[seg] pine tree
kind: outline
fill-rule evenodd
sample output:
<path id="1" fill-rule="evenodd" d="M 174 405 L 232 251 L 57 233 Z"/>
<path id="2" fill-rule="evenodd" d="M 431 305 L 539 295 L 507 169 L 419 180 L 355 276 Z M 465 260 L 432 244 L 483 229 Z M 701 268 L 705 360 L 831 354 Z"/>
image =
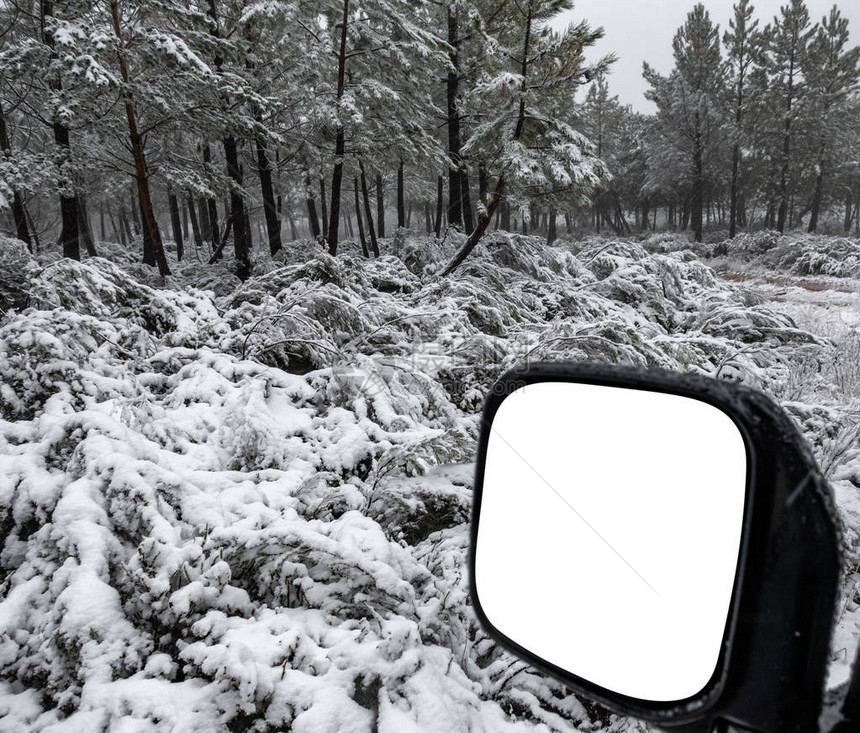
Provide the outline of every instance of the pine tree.
<path id="1" fill-rule="evenodd" d="M 816 173 L 808 227 L 808 232 L 816 232 L 823 198 L 825 179 L 832 175 L 834 164 L 833 153 L 838 150 L 841 156 L 847 145 L 845 123 L 850 110 L 847 105 L 851 95 L 857 91 L 860 80 L 860 47 L 848 48 L 849 35 L 847 18 L 834 6 L 827 17 L 823 18 L 803 60 L 804 74 L 807 84 L 810 108 L 817 127 Z"/>
<path id="2" fill-rule="evenodd" d="M 719 136 L 721 123 L 719 108 L 719 98 L 721 90 L 719 28 L 712 24 L 708 13 L 702 4 L 697 4 L 688 15 L 685 23 L 676 33 L 673 39 L 674 69 L 669 77 L 662 77 L 645 63 L 644 74 L 652 88 L 645 95 L 658 106 L 657 119 L 661 137 L 680 153 L 688 166 L 689 195 L 687 201 L 690 225 L 693 230 L 696 241 L 703 241 L 703 214 L 706 179 L 706 170 L 720 142 Z"/>
<path id="3" fill-rule="evenodd" d="M 781 233 L 785 230 L 788 219 L 789 193 L 789 178 L 791 171 L 793 142 L 799 105 L 806 93 L 802 70 L 809 43 L 817 29 L 810 26 L 809 14 L 803 0 L 791 0 L 790 4 L 783 6 L 768 31 L 767 64 L 773 108 L 780 110 L 782 124 L 781 139 L 781 148 L 779 152 L 778 207 L 776 217 L 776 227 Z"/>
<path id="4" fill-rule="evenodd" d="M 575 201 L 584 203 L 594 187 L 608 175 L 604 164 L 596 156 L 592 143 L 568 123 L 570 102 L 573 90 L 605 71 L 613 58 L 605 58 L 594 65 L 586 65 L 582 51 L 602 37 L 602 30 L 594 31 L 585 22 L 570 26 L 564 33 L 555 33 L 547 25 L 548 20 L 572 4 L 566 0 L 528 0 L 518 6 L 513 20 L 506 19 L 491 35 L 491 25 L 485 28 L 486 38 L 505 52 L 493 55 L 503 61 L 494 68 L 485 69 L 475 91 L 484 110 L 492 110 L 484 123 L 475 126 L 464 146 L 464 151 L 474 152 L 479 159 L 494 162 L 495 183 L 475 228 L 442 273 L 448 275 L 461 264 L 482 238 L 501 200 L 521 202 L 542 196 L 549 206 Z"/>
<path id="5" fill-rule="evenodd" d="M 759 21 L 753 18 L 754 6 L 747 0 L 741 0 L 733 6 L 734 16 L 729 22 L 729 30 L 722 36 L 726 52 L 726 63 L 728 86 L 728 104 L 729 116 L 733 119 L 732 136 L 733 140 L 730 194 L 730 209 L 729 238 L 735 237 L 739 217 L 741 165 L 741 144 L 745 137 L 745 123 L 748 116 L 749 78 L 760 68 L 763 61 L 764 36 L 758 29 Z"/>

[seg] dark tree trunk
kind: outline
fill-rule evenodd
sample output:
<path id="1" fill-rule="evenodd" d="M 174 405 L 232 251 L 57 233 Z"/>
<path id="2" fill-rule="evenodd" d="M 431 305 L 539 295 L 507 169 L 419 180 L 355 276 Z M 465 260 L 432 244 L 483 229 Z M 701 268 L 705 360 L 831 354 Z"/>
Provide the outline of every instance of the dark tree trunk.
<path id="1" fill-rule="evenodd" d="M 846 234 L 850 232 L 853 217 L 852 200 L 852 190 L 850 187 L 846 187 L 844 202 L 844 212 L 843 227 Z"/>
<path id="2" fill-rule="evenodd" d="M 126 247 L 133 239 L 132 232 L 125 206 L 124 204 L 121 204 L 119 213 L 120 223 L 121 244 Z"/>
<path id="3" fill-rule="evenodd" d="M 385 237 L 384 204 L 384 198 L 383 179 L 381 173 L 377 173 L 375 181 L 376 189 L 377 221 L 376 221 L 379 239 Z"/>
<path id="4" fill-rule="evenodd" d="M 343 214 L 343 218 L 348 235 L 350 238 L 354 238 L 355 234 L 352 222 L 351 213 L 350 213 L 348 204 L 345 204 L 342 208 Z"/>
<path id="5" fill-rule="evenodd" d="M 478 165 L 479 195 L 480 201 L 483 208 L 486 208 L 488 203 L 489 191 L 489 183 L 487 170 L 484 161 L 480 161 Z"/>
<path id="6" fill-rule="evenodd" d="M 431 211 L 430 202 L 425 199 L 424 204 L 425 221 L 426 233 L 429 234 L 432 232 L 431 215 Z"/>
<path id="7" fill-rule="evenodd" d="M 364 206 L 364 210 L 370 242 L 372 252 L 374 257 L 379 257 L 379 252 L 378 243 L 372 216 L 367 183 L 363 161 L 359 161 L 360 177 L 361 181 L 362 195 Z"/>
<path id="8" fill-rule="evenodd" d="M 463 161 L 461 171 L 460 189 L 461 199 L 461 206 L 463 221 L 463 225 L 465 233 L 470 233 L 474 228 L 474 223 L 469 188 L 468 171 Z"/>
<path id="9" fill-rule="evenodd" d="M 170 274 L 152 204 L 150 194 L 148 177 L 141 138 L 137 128 L 136 114 L 132 101 L 131 93 L 127 91 L 125 95 L 125 107 L 136 177 L 139 202 L 145 231 L 148 235 L 152 252 L 153 264 L 157 264 L 160 273 L 163 277 Z M 118 4 L 118 0 L 112 0 L 111 5 L 114 32 L 121 48 L 123 47 Z M 128 89 L 129 76 L 124 56 L 121 51 L 118 55 L 121 76 Z"/>
<path id="10" fill-rule="evenodd" d="M 327 199 L 324 176 L 320 176 L 319 181 L 320 203 L 320 213 L 321 217 L 320 222 L 320 228 L 325 229 L 328 225 Z M 323 236 L 327 238 L 327 232 L 322 232 Z"/>
<path id="11" fill-rule="evenodd" d="M 405 225 L 405 203 L 404 180 L 404 164 L 402 159 L 401 159 L 398 166 L 397 189 L 397 207 L 398 227 L 402 229 Z M 430 230 L 428 218 L 428 234 Z"/>
<path id="12" fill-rule="evenodd" d="M 25 243 L 28 249 L 32 252 L 33 247 L 31 239 L 22 197 L 17 189 L 13 189 L 12 201 L 11 202 L 13 222 L 17 238 Z M 0 154 L 7 152 L 11 157 L 11 147 L 4 115 L 2 105 L 0 105 Z"/>
<path id="13" fill-rule="evenodd" d="M 357 225 L 362 249 L 364 256 L 369 258 L 369 254 L 362 220 L 361 211 L 361 207 L 359 197 L 359 183 L 358 176 L 354 176 L 354 199 Z"/>
<path id="14" fill-rule="evenodd" d="M 230 212 L 229 217 L 232 222 L 235 260 L 237 264 L 237 275 L 244 282 L 250 275 L 251 265 L 250 261 L 251 243 L 250 221 L 246 209 L 242 192 L 243 184 L 243 175 L 238 156 L 238 146 L 236 138 L 232 135 L 227 135 L 222 139 L 228 175 L 231 181 L 230 194 Z M 215 0 L 208 0 L 208 14 L 213 24 L 209 31 L 213 37 L 220 38 L 219 21 Z M 216 52 L 214 63 L 217 73 L 222 74 L 223 60 Z M 226 105 L 227 99 L 222 102 Z"/>
<path id="15" fill-rule="evenodd" d="M 434 231 L 437 238 L 440 236 L 441 232 L 442 221 L 444 201 L 443 182 L 443 176 L 439 175 L 437 178 L 437 193 L 436 212 L 434 226 Z"/>
<path id="16" fill-rule="evenodd" d="M 213 240 L 213 231 L 210 219 L 208 201 L 202 198 L 198 200 L 198 220 L 200 224 L 202 240 L 211 244 Z"/>
<path id="17" fill-rule="evenodd" d="M 316 204 L 311 189 L 311 180 L 309 171 L 305 170 L 306 203 L 308 214 L 308 221 L 311 232 L 312 238 L 317 239 L 321 236 L 320 224 L 317 213 Z"/>
<path id="18" fill-rule="evenodd" d="M 508 201 L 505 201 L 501 207 L 501 230 L 510 232 L 511 228 L 510 205 Z"/>
<path id="19" fill-rule="evenodd" d="M 140 236 L 143 228 L 141 224 L 141 220 L 139 204 L 139 199 L 136 181 L 131 183 L 131 186 L 129 192 L 129 200 L 131 215 L 132 230 L 135 237 Z"/>
<path id="20" fill-rule="evenodd" d="M 329 254 L 333 256 L 337 253 L 339 219 L 340 215 L 340 201 L 345 149 L 345 131 L 343 125 L 339 123 L 337 127 L 334 152 L 335 158 L 331 188 L 331 210 L 327 235 L 329 247 Z M 345 69 L 347 57 L 346 51 L 349 15 L 349 0 L 343 0 L 343 13 L 338 58 L 338 73 L 336 93 L 336 100 L 339 108 L 343 96 L 345 85 Z"/>
<path id="21" fill-rule="evenodd" d="M 572 224 L 571 215 L 569 211 L 565 211 L 564 215 L 565 221 L 566 233 L 570 234 L 572 231 Z"/>
<path id="22" fill-rule="evenodd" d="M 86 200 L 84 194 L 78 194 L 79 235 L 84 245 L 88 255 L 92 257 L 98 256 L 92 233 Z"/>
<path id="23" fill-rule="evenodd" d="M 449 226 L 463 226 L 462 196 L 461 187 L 462 183 L 461 168 L 462 164 L 461 151 L 460 116 L 457 106 L 459 92 L 458 25 L 457 14 L 452 5 L 447 7 L 447 20 L 448 42 L 451 48 L 450 55 L 451 67 L 447 75 L 446 88 L 447 116 L 448 151 L 451 162 L 448 173 L 449 185 L 449 202 L 447 216 Z"/>
<path id="24" fill-rule="evenodd" d="M 788 177 L 790 161 L 791 141 L 791 122 L 794 87 L 794 72 L 795 56 L 792 50 L 789 64 L 788 81 L 783 135 L 782 158 L 780 171 L 779 194 L 779 204 L 777 215 L 776 228 L 780 233 L 784 233 L 788 212 Z"/>
<path id="25" fill-rule="evenodd" d="M 203 246 L 203 239 L 195 209 L 195 204 L 192 195 L 188 192 L 186 200 L 186 208 L 190 219 L 191 231 L 195 244 L 196 249 L 199 251 Z"/>
<path id="26" fill-rule="evenodd" d="M 823 192 L 823 184 L 826 163 L 822 155 L 819 162 L 810 210 L 810 218 L 807 230 L 810 233 L 814 233 L 817 228 Z"/>
<path id="27" fill-rule="evenodd" d="M 28 224 L 26 211 L 20 194 L 17 190 L 13 191 L 12 210 L 13 221 L 17 238 L 25 243 L 29 251 L 33 253 L 33 242 L 30 235 Z"/>
<path id="28" fill-rule="evenodd" d="M 121 225 L 119 224 L 112 211 L 109 210 L 107 214 L 108 220 L 110 224 L 112 233 L 113 241 L 125 246 L 124 237 Z"/>
<path id="29" fill-rule="evenodd" d="M 186 240 L 189 239 L 189 230 L 188 207 L 186 200 L 182 200 L 181 205 L 181 216 L 182 230 L 183 236 Z"/>
<path id="30" fill-rule="evenodd" d="M 61 244 L 64 257 L 80 260 L 80 243 L 78 199 L 72 190 L 74 186 L 74 181 L 61 181 L 63 191 L 60 195 L 61 229 L 59 240 Z M 41 16 L 41 28 L 43 41 L 51 50 L 51 59 L 57 58 L 53 33 L 46 26 L 46 19 L 53 16 L 53 2 L 49 0 L 41 0 L 40 6 Z M 71 152 L 69 128 L 59 122 L 55 121 L 52 125 L 55 143 L 59 149 L 62 160 L 68 162 L 71 158 Z M 62 89 L 62 84 L 58 74 L 49 79 L 49 86 L 52 91 L 59 93 Z"/>
<path id="31" fill-rule="evenodd" d="M 700 114 L 696 111 L 695 118 L 695 134 L 693 155 L 694 159 L 693 181 L 690 201 L 691 209 L 691 227 L 694 232 L 694 238 L 696 242 L 701 242 L 703 238 L 703 192 L 704 186 L 703 163 L 703 149 Z"/>
<path id="32" fill-rule="evenodd" d="M 257 136 L 256 141 L 256 149 L 259 175 L 261 187 L 261 192 L 264 204 L 264 211 L 270 254 L 275 255 L 282 247 L 279 218 L 275 198 L 270 161 L 262 140 Z M 263 120 L 257 114 L 257 120 L 260 124 Z"/>
<path id="33" fill-rule="evenodd" d="M 156 263 L 153 242 L 150 228 L 145 225 L 142 229 L 143 259 L 143 263 L 155 267 Z M 139 197 L 136 205 L 138 217 L 142 215 L 143 204 Z"/>
<path id="34" fill-rule="evenodd" d="M 547 244 L 551 244 L 557 239 L 557 225 L 556 221 L 557 213 L 553 208 L 548 214 L 547 239 Z"/>
<path id="35" fill-rule="evenodd" d="M 206 200 L 206 207 L 209 224 L 211 245 L 214 247 L 218 245 L 220 233 L 220 226 L 218 212 L 218 203 L 216 197 L 211 197 Z M 229 214 L 229 212 L 225 209 L 224 214 L 226 218 Z"/>
<path id="36" fill-rule="evenodd" d="M 177 256 L 177 261 L 182 261 L 184 254 L 184 245 L 179 202 L 177 197 L 171 188 L 168 188 L 168 202 L 170 213 L 173 238 L 176 246 Z"/>
<path id="37" fill-rule="evenodd" d="M 737 226 L 738 188 L 739 164 L 740 156 L 740 147 L 737 142 L 733 147 L 732 170 L 730 202 L 729 238 L 735 238 Z"/>
<path id="38" fill-rule="evenodd" d="M 105 212 L 104 208 L 100 206 L 98 212 L 99 210 L 99 218 L 100 240 L 101 242 L 107 241 Z"/>
<path id="39" fill-rule="evenodd" d="M 208 214 L 208 222 L 209 240 L 213 249 L 218 246 L 220 230 L 216 199 L 214 197 L 206 198 L 206 203 Z M 204 167 L 208 172 L 212 173 L 212 159 L 210 146 L 207 141 L 203 147 L 203 153 Z"/>

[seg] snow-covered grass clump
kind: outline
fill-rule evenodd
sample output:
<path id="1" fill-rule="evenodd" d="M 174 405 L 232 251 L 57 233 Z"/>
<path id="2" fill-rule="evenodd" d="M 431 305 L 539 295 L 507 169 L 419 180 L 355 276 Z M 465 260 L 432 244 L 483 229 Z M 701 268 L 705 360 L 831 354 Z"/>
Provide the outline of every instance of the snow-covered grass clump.
<path id="1" fill-rule="evenodd" d="M 613 731 L 634 725 L 577 700 L 561 686 L 499 650 L 480 630 L 468 604 L 466 568 L 472 456 L 482 398 L 500 372 L 527 359 L 605 360 L 693 371 L 744 381 L 777 394 L 790 380 L 793 356 L 829 344 L 796 327 L 790 318 L 762 305 L 752 305 L 687 251 L 654 253 L 631 241 L 545 246 L 536 239 L 495 233 L 452 278 L 437 276 L 456 241 L 400 237 L 374 262 L 349 254 L 336 258 L 296 245 L 243 284 L 208 288 L 205 270 L 186 263 L 165 286 L 137 267 L 95 257 L 83 263 L 61 260 L 27 270 L 0 328 L 0 730 L 169 730 L 418 731 L 589 730 L 601 720 Z M 511 593 L 528 593 L 524 579 L 511 579 Z"/>

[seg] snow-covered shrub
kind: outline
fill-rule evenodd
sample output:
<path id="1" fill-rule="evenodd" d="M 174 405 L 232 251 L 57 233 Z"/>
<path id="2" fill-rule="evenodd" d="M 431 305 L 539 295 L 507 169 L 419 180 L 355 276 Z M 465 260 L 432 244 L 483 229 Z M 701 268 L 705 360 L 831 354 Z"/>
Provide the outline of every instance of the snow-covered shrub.
<path id="1" fill-rule="evenodd" d="M 0 314 L 12 308 L 19 309 L 26 307 L 28 301 L 29 281 L 39 267 L 28 250 L 24 242 L 0 234 L 0 256 L 4 265 L 0 271 Z"/>
<path id="2" fill-rule="evenodd" d="M 7 315 L 0 328 L 0 647 L 0 715 L 20 729 L 90 730 L 136 726 L 139 730 L 324 730 L 569 731 L 577 728 L 630 729 L 503 652 L 482 633 L 469 605 L 465 561 L 473 457 L 482 399 L 500 373 L 529 359 L 604 360 L 695 371 L 774 388 L 785 382 L 787 364 L 804 349 L 822 345 L 783 316 L 750 304 L 686 251 L 653 254 L 637 243 L 600 240 L 547 246 L 538 238 L 493 233 L 452 278 L 435 277 L 461 236 L 388 239 L 396 252 L 372 261 L 351 253 L 332 259 L 315 243 L 292 244 L 236 289 L 205 285 L 205 268 L 188 261 L 168 280 L 99 258 L 56 262 L 32 277 L 28 309 Z"/>

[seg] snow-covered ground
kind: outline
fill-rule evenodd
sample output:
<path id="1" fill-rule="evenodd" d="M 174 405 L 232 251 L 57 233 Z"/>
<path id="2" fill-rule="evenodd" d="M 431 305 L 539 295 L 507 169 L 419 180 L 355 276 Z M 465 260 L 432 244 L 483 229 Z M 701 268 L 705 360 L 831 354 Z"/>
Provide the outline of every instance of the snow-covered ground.
<path id="1" fill-rule="evenodd" d="M 465 565 L 477 409 L 496 376 L 524 359 L 605 360 L 703 373 L 745 382 L 779 398 L 811 440 L 836 489 L 846 523 L 847 561 L 857 568 L 860 520 L 853 493 L 860 481 L 852 375 L 835 367 L 852 346 L 785 310 L 803 305 L 721 279 L 677 240 L 560 242 L 549 248 L 537 239 L 494 233 L 451 279 L 436 276 L 459 240 L 397 236 L 384 242 L 385 257 L 369 262 L 348 252 L 333 260 L 311 243 L 292 244 L 278 261 L 259 262 L 254 277 L 242 285 L 224 268 L 185 261 L 166 284 L 111 245 L 101 244 L 105 259 L 32 261 L 16 243 L 3 240 L 0 297 L 8 311 L 0 328 L 0 731 L 195 730 L 391 731 L 636 730 L 644 727 L 608 714 L 498 649 L 479 628 L 469 606 Z M 838 639 L 851 640 L 856 606 L 849 577 Z M 512 577 L 511 593 L 528 592 Z"/>
<path id="2" fill-rule="evenodd" d="M 812 275 L 774 274 L 772 270 L 746 265 L 733 272 L 724 272 L 723 277 L 738 284 L 774 309 L 791 317 L 798 326 L 827 339 L 831 344 L 821 358 L 802 359 L 796 364 L 798 371 L 792 399 L 807 404 L 806 410 L 829 406 L 839 411 L 841 427 L 819 448 L 818 457 L 830 479 L 844 524 L 851 534 L 853 544 L 860 527 L 860 279 Z M 860 571 L 856 554 L 852 553 L 846 571 L 832 643 L 833 656 L 827 687 L 836 687 L 848 680 L 860 640 Z M 821 432 L 827 434 L 827 426 L 821 426 Z"/>

